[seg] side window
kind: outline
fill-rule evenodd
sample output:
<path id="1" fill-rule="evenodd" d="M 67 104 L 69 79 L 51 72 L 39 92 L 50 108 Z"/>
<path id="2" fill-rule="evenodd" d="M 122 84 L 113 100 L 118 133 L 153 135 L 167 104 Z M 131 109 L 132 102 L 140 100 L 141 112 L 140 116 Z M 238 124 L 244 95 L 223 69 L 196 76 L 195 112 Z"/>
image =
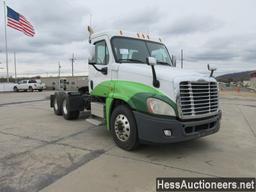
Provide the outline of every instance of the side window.
<path id="1" fill-rule="evenodd" d="M 96 51 L 95 52 L 96 63 L 99 64 L 107 65 L 109 62 L 109 52 L 105 41 L 101 41 L 96 43 L 95 44 Z"/>

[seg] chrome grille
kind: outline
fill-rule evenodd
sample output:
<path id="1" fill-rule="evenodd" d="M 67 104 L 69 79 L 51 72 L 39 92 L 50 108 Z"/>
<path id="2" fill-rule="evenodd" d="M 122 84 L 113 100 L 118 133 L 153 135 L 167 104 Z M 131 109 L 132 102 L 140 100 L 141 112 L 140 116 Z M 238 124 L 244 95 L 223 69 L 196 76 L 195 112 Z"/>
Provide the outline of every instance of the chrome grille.
<path id="1" fill-rule="evenodd" d="M 180 82 L 180 96 L 179 100 L 180 108 L 180 114 L 182 118 L 187 118 L 205 116 L 215 113 L 217 113 L 219 105 L 218 100 L 218 92 L 217 83 L 215 82 L 192 82 L 186 81 L 184 82 Z"/>

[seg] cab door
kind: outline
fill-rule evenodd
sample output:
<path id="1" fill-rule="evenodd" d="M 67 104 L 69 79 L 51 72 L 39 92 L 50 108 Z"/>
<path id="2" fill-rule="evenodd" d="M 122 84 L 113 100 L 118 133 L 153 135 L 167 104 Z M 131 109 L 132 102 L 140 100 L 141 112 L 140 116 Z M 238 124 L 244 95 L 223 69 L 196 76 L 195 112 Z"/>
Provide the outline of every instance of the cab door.
<path id="1" fill-rule="evenodd" d="M 109 90 L 109 85 L 107 85 L 111 79 L 111 75 L 110 62 L 111 58 L 110 57 L 110 45 L 106 35 L 105 39 L 101 37 L 102 38 L 95 39 L 93 44 L 95 45 L 95 52 L 94 65 L 89 65 L 89 88 L 91 93 L 92 91 L 94 95 L 103 96 L 107 96 L 107 90 Z M 104 72 L 100 70 L 104 70 L 106 72 Z M 101 91 L 99 91 L 99 86 L 100 88 Z M 97 88 L 97 90 L 94 89 Z"/>

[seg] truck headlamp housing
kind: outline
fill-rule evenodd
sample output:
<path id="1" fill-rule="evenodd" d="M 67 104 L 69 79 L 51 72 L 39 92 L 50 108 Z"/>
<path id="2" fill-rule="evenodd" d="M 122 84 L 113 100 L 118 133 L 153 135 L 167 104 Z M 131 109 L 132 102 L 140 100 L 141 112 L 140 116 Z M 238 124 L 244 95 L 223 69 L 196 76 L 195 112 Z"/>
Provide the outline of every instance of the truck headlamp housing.
<path id="1" fill-rule="evenodd" d="M 148 112 L 159 115 L 174 116 L 176 116 L 176 114 L 174 110 L 170 105 L 163 101 L 155 98 L 148 98 L 147 101 Z"/>

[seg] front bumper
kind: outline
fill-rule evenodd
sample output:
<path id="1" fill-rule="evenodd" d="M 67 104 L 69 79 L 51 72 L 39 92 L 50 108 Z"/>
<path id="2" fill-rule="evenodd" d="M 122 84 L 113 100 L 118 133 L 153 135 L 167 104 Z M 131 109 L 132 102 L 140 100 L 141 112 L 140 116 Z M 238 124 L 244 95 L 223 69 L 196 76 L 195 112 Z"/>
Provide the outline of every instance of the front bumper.
<path id="1" fill-rule="evenodd" d="M 141 142 L 160 143 L 172 143 L 184 141 L 193 139 L 209 135 L 215 133 L 219 130 L 220 126 L 220 122 L 222 114 L 220 110 L 217 115 L 214 116 L 198 120 L 195 119 L 190 121 L 182 121 L 175 118 L 158 117 L 145 114 L 140 112 L 134 111 L 134 115 L 137 123 L 138 135 Z M 173 136 L 165 136 L 164 130 L 171 130 Z"/>

